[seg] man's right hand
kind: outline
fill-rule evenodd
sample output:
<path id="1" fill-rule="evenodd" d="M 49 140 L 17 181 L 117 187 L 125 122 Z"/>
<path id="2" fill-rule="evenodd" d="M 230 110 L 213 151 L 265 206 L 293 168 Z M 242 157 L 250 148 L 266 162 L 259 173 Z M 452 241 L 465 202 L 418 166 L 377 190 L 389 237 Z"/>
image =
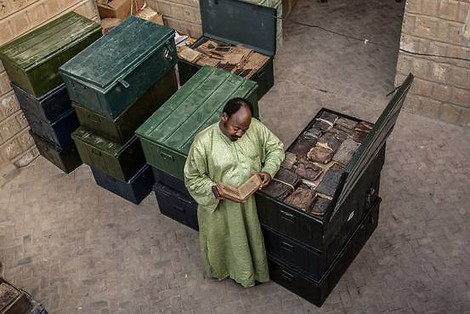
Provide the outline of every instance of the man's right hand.
<path id="1" fill-rule="evenodd" d="M 212 186 L 212 191 L 215 197 L 216 198 L 220 200 L 223 200 L 224 199 L 220 194 L 218 187 L 218 184 Z"/>

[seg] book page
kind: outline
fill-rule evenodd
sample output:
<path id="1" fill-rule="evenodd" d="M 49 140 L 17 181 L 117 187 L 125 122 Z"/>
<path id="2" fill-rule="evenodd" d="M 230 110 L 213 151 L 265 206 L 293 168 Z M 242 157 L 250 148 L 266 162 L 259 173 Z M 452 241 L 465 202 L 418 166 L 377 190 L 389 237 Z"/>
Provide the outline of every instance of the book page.
<path id="1" fill-rule="evenodd" d="M 244 183 L 238 188 L 235 188 L 229 185 L 222 183 L 220 183 L 219 193 L 224 197 L 231 200 L 239 202 L 245 201 L 248 197 L 258 190 L 262 183 L 258 174 L 254 174 Z"/>
<path id="2" fill-rule="evenodd" d="M 252 194 L 258 190 L 261 185 L 261 180 L 259 176 L 259 175 L 256 174 L 252 176 L 247 181 L 238 188 L 240 196 L 241 196 L 243 200 L 247 198 Z"/>
<path id="3" fill-rule="evenodd" d="M 236 201 L 240 201 L 241 199 L 238 189 L 226 184 L 222 183 L 220 185 L 219 192 L 223 197 Z"/>

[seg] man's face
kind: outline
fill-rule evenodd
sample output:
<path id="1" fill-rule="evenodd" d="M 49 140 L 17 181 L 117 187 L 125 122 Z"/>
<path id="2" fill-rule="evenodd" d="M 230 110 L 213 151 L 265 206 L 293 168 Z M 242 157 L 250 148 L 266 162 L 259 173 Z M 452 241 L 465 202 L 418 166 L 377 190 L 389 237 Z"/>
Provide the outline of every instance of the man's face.
<path id="1" fill-rule="evenodd" d="M 237 140 L 245 134 L 249 127 L 251 123 L 251 115 L 250 110 L 244 107 L 240 107 L 240 108 L 236 113 L 232 114 L 229 118 L 226 113 L 222 113 L 222 130 L 225 135 L 233 142 Z"/>

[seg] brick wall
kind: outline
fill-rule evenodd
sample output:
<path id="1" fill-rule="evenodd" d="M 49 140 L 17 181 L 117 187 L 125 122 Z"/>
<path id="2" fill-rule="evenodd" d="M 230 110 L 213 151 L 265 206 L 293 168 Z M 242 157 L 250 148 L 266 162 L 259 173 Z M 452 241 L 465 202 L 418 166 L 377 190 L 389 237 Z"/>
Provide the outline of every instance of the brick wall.
<path id="1" fill-rule="evenodd" d="M 470 62 L 439 58 L 411 55 L 400 51 L 398 59 L 396 82 L 400 83 L 408 72 L 413 72 L 415 76 L 415 81 L 406 102 L 406 108 L 411 112 L 463 126 L 470 127 Z M 470 0 L 407 0 L 402 30 L 401 48 L 411 51 L 429 54 L 435 54 L 470 59 Z"/>
<path id="2" fill-rule="evenodd" d="M 36 28 L 61 15 L 73 10 L 80 14 L 93 19 L 98 20 L 98 15 L 94 0 L 0 0 L 0 46 Z M 19 107 L 17 100 L 10 86 L 8 77 L 0 61 L 0 166 L 9 162 L 13 163 L 17 166 L 22 166 L 27 164 L 35 158 L 38 153 L 33 141 L 28 132 L 29 127 L 27 122 Z"/>

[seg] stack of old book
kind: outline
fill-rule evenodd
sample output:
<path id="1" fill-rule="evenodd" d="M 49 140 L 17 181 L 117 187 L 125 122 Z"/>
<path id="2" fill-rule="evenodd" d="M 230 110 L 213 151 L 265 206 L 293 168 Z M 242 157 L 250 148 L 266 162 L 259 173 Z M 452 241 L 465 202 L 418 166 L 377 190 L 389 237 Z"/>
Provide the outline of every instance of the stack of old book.
<path id="1" fill-rule="evenodd" d="M 23 36 L 7 44 L 0 48 L 0 56 L 23 113 L 31 128 L 30 132 L 41 154 L 67 174 L 80 165 L 81 161 L 75 146 L 71 139 L 71 134 L 79 125 L 77 116 L 72 107 L 70 99 L 66 89 L 58 72 L 58 68 L 101 36 L 101 28 L 99 24 L 77 14 L 70 12 Z"/>
<path id="2" fill-rule="evenodd" d="M 62 66 L 60 70 L 78 116 L 81 125 L 72 135 L 82 160 L 86 164 L 90 165 L 96 182 L 102 187 L 128 200 L 137 204 L 150 193 L 154 181 L 151 170 L 146 164 L 141 145 L 134 132 L 151 114 L 177 90 L 175 67 L 176 61 L 176 48 L 174 42 L 174 30 L 137 17 L 131 16 L 113 30 Z"/>
<path id="3" fill-rule="evenodd" d="M 361 143 L 373 127 L 371 123 L 340 117 L 336 114 L 328 111 L 323 111 L 308 128 L 288 149 L 281 170 L 277 175 L 273 183 L 264 189 L 264 192 L 308 213 L 317 216 L 324 216 L 334 196 L 345 168 L 354 155 Z M 286 175 L 286 170 L 293 173 Z M 289 177 L 287 184 L 285 177 Z"/>
<path id="4" fill-rule="evenodd" d="M 263 65 L 269 61 L 269 57 L 261 54 L 240 44 L 236 45 L 226 43 L 212 39 L 211 39 L 198 46 L 193 48 L 186 46 L 182 46 L 178 47 L 178 56 L 187 61 L 202 66 L 207 65 L 219 68 L 243 77 L 248 79 L 252 78 Z"/>

